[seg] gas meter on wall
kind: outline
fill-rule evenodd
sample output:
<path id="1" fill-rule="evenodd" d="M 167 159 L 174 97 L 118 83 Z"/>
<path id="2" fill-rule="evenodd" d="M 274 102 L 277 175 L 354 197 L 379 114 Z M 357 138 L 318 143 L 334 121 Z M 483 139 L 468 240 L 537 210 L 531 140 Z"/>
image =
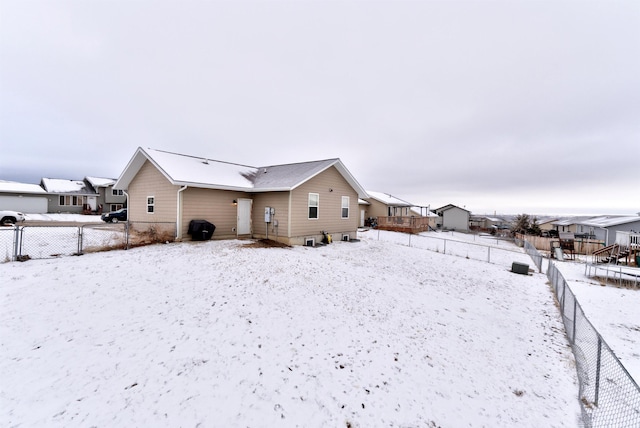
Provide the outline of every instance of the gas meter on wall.
<path id="1" fill-rule="evenodd" d="M 275 213 L 275 208 L 269 207 L 265 207 L 265 221 L 266 223 L 270 223 L 272 221 L 272 217 Z"/>

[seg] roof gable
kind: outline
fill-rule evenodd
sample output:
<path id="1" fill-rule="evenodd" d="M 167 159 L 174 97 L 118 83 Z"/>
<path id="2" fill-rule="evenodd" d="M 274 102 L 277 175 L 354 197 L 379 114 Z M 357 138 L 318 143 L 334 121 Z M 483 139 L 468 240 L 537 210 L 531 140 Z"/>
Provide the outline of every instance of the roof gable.
<path id="1" fill-rule="evenodd" d="M 435 209 L 435 212 L 438 213 L 444 212 L 448 210 L 456 208 L 460 210 L 467 211 L 465 212 L 470 213 L 470 211 L 452 204 L 449 204 L 442 207 Z"/>

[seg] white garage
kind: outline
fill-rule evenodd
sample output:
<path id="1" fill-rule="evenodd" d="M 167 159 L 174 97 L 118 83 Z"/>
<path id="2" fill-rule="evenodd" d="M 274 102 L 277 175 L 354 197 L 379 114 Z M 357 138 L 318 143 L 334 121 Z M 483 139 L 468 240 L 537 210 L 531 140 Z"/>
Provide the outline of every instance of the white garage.
<path id="1" fill-rule="evenodd" d="M 0 210 L 11 210 L 26 213 L 47 213 L 48 205 L 48 194 L 40 185 L 5 181 L 0 181 Z"/>

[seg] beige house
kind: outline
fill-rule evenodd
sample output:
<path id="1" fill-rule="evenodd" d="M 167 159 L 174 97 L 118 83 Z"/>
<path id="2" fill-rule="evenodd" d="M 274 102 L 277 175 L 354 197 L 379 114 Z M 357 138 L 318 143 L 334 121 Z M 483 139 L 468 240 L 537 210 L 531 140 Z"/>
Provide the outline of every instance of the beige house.
<path id="1" fill-rule="evenodd" d="M 388 217 L 405 216 L 412 216 L 411 210 L 412 204 L 389 194 L 375 191 L 367 191 L 368 197 L 366 200 L 369 205 L 364 208 L 365 212 L 364 214 L 366 218 Z"/>
<path id="2" fill-rule="evenodd" d="M 176 240 L 189 240 L 188 228 L 191 220 L 206 220 L 216 226 L 212 239 L 267 238 L 291 245 L 308 245 L 321 242 L 325 232 L 332 235 L 333 240 L 348 240 L 356 237 L 359 222 L 358 199 L 368 195 L 338 158 L 292 164 L 257 167 L 236 164 L 158 150 L 138 148 L 114 186 L 115 189 L 122 189 L 128 196 L 128 220 L 134 224 L 174 224 Z"/>

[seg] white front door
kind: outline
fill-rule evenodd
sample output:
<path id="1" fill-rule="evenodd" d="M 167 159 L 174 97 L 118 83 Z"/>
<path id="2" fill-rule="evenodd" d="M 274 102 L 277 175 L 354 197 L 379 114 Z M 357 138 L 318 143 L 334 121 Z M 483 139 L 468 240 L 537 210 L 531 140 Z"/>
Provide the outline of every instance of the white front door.
<path id="1" fill-rule="evenodd" d="M 94 211 L 97 209 L 97 198 L 94 196 L 90 196 L 87 198 L 87 202 L 90 207 L 91 210 Z"/>
<path id="2" fill-rule="evenodd" d="M 360 211 L 360 227 L 364 227 L 365 221 L 365 211 L 366 210 L 362 209 Z"/>
<path id="3" fill-rule="evenodd" d="M 238 199 L 237 212 L 237 235 L 246 235 L 251 234 L 251 223 L 252 199 Z"/>

